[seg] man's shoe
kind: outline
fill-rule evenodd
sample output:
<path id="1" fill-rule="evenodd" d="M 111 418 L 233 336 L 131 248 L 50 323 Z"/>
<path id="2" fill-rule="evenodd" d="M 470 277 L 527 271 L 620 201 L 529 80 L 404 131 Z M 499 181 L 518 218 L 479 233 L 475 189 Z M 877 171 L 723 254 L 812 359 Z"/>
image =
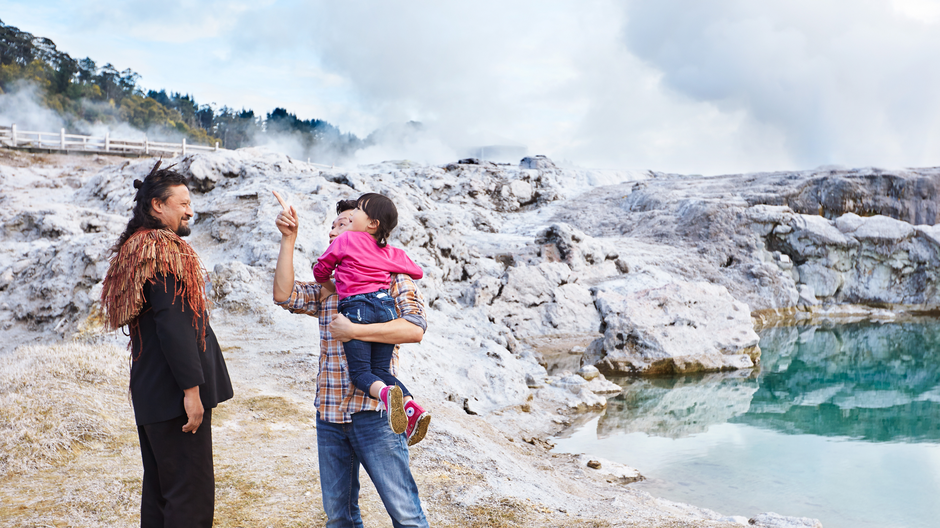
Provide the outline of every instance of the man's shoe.
<path id="1" fill-rule="evenodd" d="M 412 400 L 405 404 L 405 413 L 408 419 L 407 426 L 405 431 L 408 442 L 408 446 L 414 445 L 423 440 L 427 432 L 431 417 L 431 414 L 423 409 L 423 408 Z"/>
<path id="2" fill-rule="evenodd" d="M 400 434 L 406 431 L 408 420 L 403 405 L 403 394 L 400 387 L 394 385 L 385 387 L 380 390 L 379 399 L 387 413 L 390 426 L 395 434 Z"/>

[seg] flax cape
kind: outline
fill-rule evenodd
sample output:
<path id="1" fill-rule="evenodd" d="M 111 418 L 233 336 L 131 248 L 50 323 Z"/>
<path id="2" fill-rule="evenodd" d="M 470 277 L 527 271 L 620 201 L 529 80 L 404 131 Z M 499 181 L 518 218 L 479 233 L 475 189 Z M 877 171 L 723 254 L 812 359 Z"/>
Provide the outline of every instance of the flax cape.
<path id="1" fill-rule="evenodd" d="M 127 325 L 132 336 L 136 333 L 138 318 L 144 303 L 143 288 L 147 282 L 153 282 L 158 275 L 174 275 L 177 279 L 177 289 L 173 296 L 182 299 L 181 311 L 186 304 L 194 314 L 194 327 L 198 328 L 198 346 L 200 351 L 205 351 L 205 324 L 199 324 L 199 319 L 206 315 L 207 301 L 205 294 L 205 270 L 194 249 L 173 232 L 163 229 L 141 229 L 132 235 L 112 258 L 103 285 L 101 304 L 106 314 L 106 326 L 112 331 Z"/>

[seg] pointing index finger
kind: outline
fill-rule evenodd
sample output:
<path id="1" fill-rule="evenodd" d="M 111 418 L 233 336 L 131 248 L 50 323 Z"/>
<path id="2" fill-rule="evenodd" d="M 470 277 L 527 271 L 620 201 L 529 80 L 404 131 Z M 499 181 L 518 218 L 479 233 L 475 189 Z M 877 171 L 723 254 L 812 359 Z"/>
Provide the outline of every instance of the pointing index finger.
<path id="1" fill-rule="evenodd" d="M 272 192 L 285 212 L 289 212 L 289 207 L 282 198 L 277 191 L 272 190 Z"/>

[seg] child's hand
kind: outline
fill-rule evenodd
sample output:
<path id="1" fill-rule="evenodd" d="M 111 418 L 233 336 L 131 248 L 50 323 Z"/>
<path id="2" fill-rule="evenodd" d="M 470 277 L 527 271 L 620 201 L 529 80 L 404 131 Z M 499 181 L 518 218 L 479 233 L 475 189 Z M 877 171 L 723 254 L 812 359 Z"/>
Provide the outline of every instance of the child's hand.
<path id="1" fill-rule="evenodd" d="M 288 206 L 282 198 L 276 191 L 272 191 L 282 208 L 282 211 L 278 213 L 275 223 L 282 236 L 291 236 L 296 237 L 299 225 L 299 218 L 293 206 Z"/>

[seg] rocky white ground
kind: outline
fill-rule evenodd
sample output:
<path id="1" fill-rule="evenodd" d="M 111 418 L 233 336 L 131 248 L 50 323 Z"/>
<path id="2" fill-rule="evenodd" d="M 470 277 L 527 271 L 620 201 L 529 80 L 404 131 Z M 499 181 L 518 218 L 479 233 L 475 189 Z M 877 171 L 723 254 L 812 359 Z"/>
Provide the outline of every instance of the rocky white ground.
<path id="1" fill-rule="evenodd" d="M 468 506 L 501 499 L 536 500 L 550 511 L 605 519 L 612 524 L 686 522 L 701 526 L 755 519 L 760 512 L 712 512 L 655 499 L 624 486 L 637 472 L 605 462 L 600 470 L 588 469 L 585 460 L 546 453 L 543 439 L 571 421 L 571 412 L 602 408 L 620 388 L 604 380 L 603 373 L 651 374 L 708 370 L 750 370 L 761 358 L 755 326 L 786 318 L 895 316 L 903 312 L 936 311 L 940 241 L 934 197 L 940 170 L 833 170 L 706 177 L 558 168 L 546 158 L 531 158 L 516 166 L 476 162 L 431 167 L 403 161 L 351 169 L 318 167 L 269 152 L 242 150 L 169 160 L 193 178 L 195 218 L 191 240 L 209 270 L 215 304 L 214 325 L 250 389 L 288 395 L 282 376 L 302 376 L 312 383 L 318 350 L 316 320 L 286 313 L 271 304 L 270 290 L 279 237 L 272 223 L 279 207 L 270 192 L 277 189 L 297 208 L 303 221 L 294 262 L 299 279 L 311 279 L 310 266 L 324 247 L 335 201 L 371 191 L 387 194 L 397 202 L 402 220 L 392 243 L 405 249 L 427 274 L 420 284 L 430 306 L 429 330 L 423 343 L 404 348 L 404 378 L 436 413 L 432 437 L 421 446 L 432 459 L 474 468 L 481 478 L 460 486 L 462 503 Z M 0 164 L 0 305 L 1 351 L 25 345 L 100 334 L 94 314 L 110 246 L 125 224 L 133 195 L 132 179 L 145 176 L 154 160 L 30 155 L 3 151 Z M 765 515 L 756 521 L 770 527 L 802 522 Z M 268 355 L 290 353 L 292 367 L 264 360 Z M 558 355 L 581 359 L 554 368 Z M 549 467 L 551 478 L 531 468 Z"/>

